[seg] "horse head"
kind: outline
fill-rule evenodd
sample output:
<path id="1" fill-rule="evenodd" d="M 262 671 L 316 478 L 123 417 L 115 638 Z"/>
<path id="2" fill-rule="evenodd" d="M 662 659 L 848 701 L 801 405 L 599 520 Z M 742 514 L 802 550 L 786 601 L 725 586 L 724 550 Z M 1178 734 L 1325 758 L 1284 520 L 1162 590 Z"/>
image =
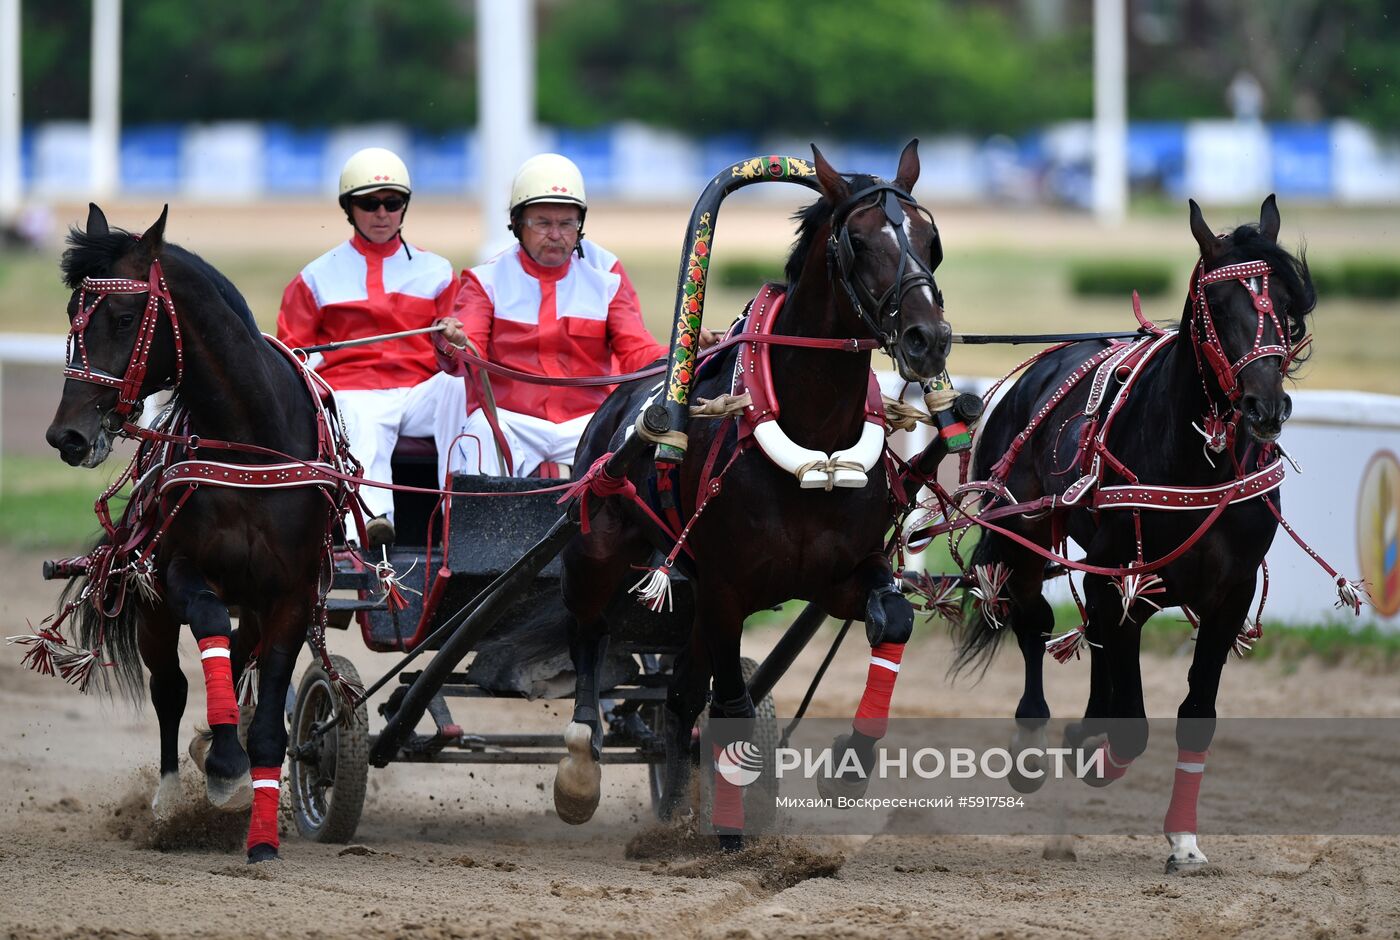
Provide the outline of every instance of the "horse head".
<path id="1" fill-rule="evenodd" d="M 942 260 L 942 246 L 934 219 L 910 194 L 920 172 L 916 139 L 903 149 L 895 179 L 891 182 L 874 177 L 847 177 L 835 171 L 815 145 L 813 151 L 817 180 L 831 211 L 828 244 L 828 270 L 865 332 L 878 338 L 907 381 L 927 381 L 943 373 L 952 338 L 951 328 L 943 316 L 942 298 L 933 273 Z"/>
<path id="2" fill-rule="evenodd" d="M 1188 313 L 1190 334 L 1204 382 L 1213 401 L 1223 396 L 1255 440 L 1264 443 L 1276 440 L 1291 412 L 1291 400 L 1284 390 L 1284 378 L 1293 372 L 1307 343 L 1306 318 L 1317 300 L 1305 259 L 1295 258 L 1276 243 L 1281 221 L 1273 194 L 1263 201 L 1258 224 L 1242 225 L 1229 234 L 1216 235 L 1204 220 L 1198 204 L 1190 200 L 1190 227 L 1202 255 L 1193 277 Z"/>
<path id="3" fill-rule="evenodd" d="M 61 265 L 65 281 L 72 291 L 67 310 L 70 325 L 64 391 L 46 438 L 68 464 L 96 467 L 110 454 L 112 440 L 126 421 L 135 421 L 146 396 L 177 383 L 181 369 L 180 344 L 173 304 L 160 265 L 168 207 L 145 233 L 139 236 L 110 227 L 103 212 L 92 203 L 85 231 L 71 229 Z"/>

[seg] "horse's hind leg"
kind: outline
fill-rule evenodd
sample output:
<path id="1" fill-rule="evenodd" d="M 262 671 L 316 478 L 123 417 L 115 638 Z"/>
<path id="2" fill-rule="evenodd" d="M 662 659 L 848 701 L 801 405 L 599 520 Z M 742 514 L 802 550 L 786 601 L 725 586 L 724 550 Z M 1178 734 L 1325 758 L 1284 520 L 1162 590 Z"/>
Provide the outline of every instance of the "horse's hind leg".
<path id="1" fill-rule="evenodd" d="M 152 802 L 152 811 L 157 820 L 171 819 L 182 793 L 179 777 L 179 726 L 187 699 L 188 685 L 180 666 L 178 655 L 178 624 L 162 609 L 142 609 L 138 638 L 140 653 L 149 673 L 149 687 L 152 704 L 158 718 L 160 739 L 160 780 Z"/>
<path id="2" fill-rule="evenodd" d="M 1089 623 L 1087 635 L 1091 641 L 1100 643 L 1093 680 L 1099 687 L 1094 690 L 1101 699 L 1106 696 L 1108 703 L 1102 712 L 1095 706 L 1092 728 L 1105 737 L 1098 747 L 1098 772 L 1082 777 L 1090 785 L 1104 786 L 1125 775 L 1130 764 L 1146 749 L 1149 731 L 1142 691 L 1140 659 L 1141 627 L 1154 611 L 1146 601 L 1138 600 L 1123 617 L 1122 596 L 1107 578 L 1088 578 L 1084 586 Z"/>
<path id="3" fill-rule="evenodd" d="M 697 613 L 694 630 L 702 634 L 708 648 L 713 678 L 713 692 L 709 715 L 714 777 L 712 822 L 722 848 L 729 853 L 743 848 L 744 813 L 743 790 L 720 771 L 722 752 L 740 742 L 750 742 L 753 737 L 756 711 L 743 676 L 740 656 L 743 616 L 736 606 L 732 595 L 712 590 L 708 592 L 696 583 Z M 702 766 L 706 763 L 702 752 Z"/>
<path id="4" fill-rule="evenodd" d="M 1166 864 L 1167 874 L 1207 862 L 1197 843 L 1197 801 L 1208 751 L 1216 729 L 1215 703 L 1222 671 L 1241 625 L 1246 619 L 1256 586 L 1250 579 L 1231 590 L 1216 610 L 1203 614 L 1188 678 L 1189 691 L 1179 708 L 1176 735 L 1178 754 L 1171 801 L 1164 822 L 1164 833 L 1172 848 Z"/>
<path id="5" fill-rule="evenodd" d="M 230 662 L 231 623 L 227 607 L 189 559 L 181 557 L 171 561 L 165 576 L 168 604 L 178 622 L 189 623 L 200 649 L 205 681 L 210 741 L 204 764 L 207 795 L 212 805 L 229 812 L 247 810 L 254 800 L 248 758 L 238 740 L 238 711 Z"/>
<path id="6" fill-rule="evenodd" d="M 247 843 L 247 858 L 249 864 L 278 858 L 278 814 L 281 769 L 284 761 L 288 736 L 283 712 L 287 691 L 293 675 L 297 653 L 303 642 L 309 616 L 304 604 L 296 603 L 279 610 L 264 622 L 258 653 L 258 699 L 248 731 L 248 750 L 254 794 Z"/>
<path id="7" fill-rule="evenodd" d="M 1047 637 L 1053 632 L 1054 612 L 1041 593 L 1043 567 L 1038 556 L 1032 556 L 1031 561 L 1014 570 L 1008 585 L 1012 599 L 1011 622 L 1024 663 L 1024 688 L 1015 713 L 1016 729 L 1010 749 L 1014 759 L 1008 782 L 1019 793 L 1033 793 L 1042 786 L 1046 777 L 1046 726 L 1051 716 L 1044 694 L 1043 673 Z"/>
<path id="8" fill-rule="evenodd" d="M 706 704 L 710 682 L 709 648 L 697 624 L 691 631 L 690 645 L 677 656 L 668 688 L 666 711 L 667 730 L 665 734 L 667 779 L 659 816 L 668 821 L 690 790 L 692 766 L 693 736 L 696 723 Z"/>

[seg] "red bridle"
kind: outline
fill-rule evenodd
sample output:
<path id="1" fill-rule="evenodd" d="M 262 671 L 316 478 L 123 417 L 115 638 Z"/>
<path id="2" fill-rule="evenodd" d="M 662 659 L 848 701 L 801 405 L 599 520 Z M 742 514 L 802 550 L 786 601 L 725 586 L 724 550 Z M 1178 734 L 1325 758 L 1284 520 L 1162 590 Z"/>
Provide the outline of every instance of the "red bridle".
<path id="1" fill-rule="evenodd" d="M 1249 364 L 1260 358 L 1275 357 L 1280 358 L 1280 372 L 1286 372 L 1292 360 L 1311 338 L 1306 337 L 1293 347 L 1283 345 L 1288 336 L 1275 310 L 1268 290 L 1271 267 L 1264 261 L 1253 261 L 1230 265 L 1206 272 L 1202 260 L 1193 271 L 1191 290 L 1193 305 L 1190 332 L 1198 365 L 1207 364 L 1221 390 L 1233 404 L 1240 398 L 1239 374 Z M 1250 295 L 1257 315 L 1257 328 L 1252 348 L 1232 364 L 1224 349 L 1215 327 L 1206 296 L 1206 285 L 1236 279 Z M 1264 338 L 1266 320 L 1273 323 L 1279 342 L 1265 344 Z M 1252 280 L 1256 278 L 1261 279 L 1257 290 Z M 1201 368 L 1203 382 L 1205 369 Z"/>
<path id="2" fill-rule="evenodd" d="M 119 278 L 85 278 L 78 289 L 77 310 L 72 318 L 67 344 L 66 365 L 62 373 L 67 378 L 113 388 L 119 391 L 118 402 L 107 417 L 116 417 L 118 426 L 137 409 L 163 302 L 173 332 L 176 364 L 175 385 L 183 378 L 183 354 L 180 330 L 172 298 L 168 290 L 159 261 L 152 261 L 147 281 Z M 84 334 L 101 302 L 111 294 L 149 294 L 127 368 L 121 376 L 114 376 L 94 369 L 89 360 Z M 95 295 L 89 304 L 88 294 Z"/>

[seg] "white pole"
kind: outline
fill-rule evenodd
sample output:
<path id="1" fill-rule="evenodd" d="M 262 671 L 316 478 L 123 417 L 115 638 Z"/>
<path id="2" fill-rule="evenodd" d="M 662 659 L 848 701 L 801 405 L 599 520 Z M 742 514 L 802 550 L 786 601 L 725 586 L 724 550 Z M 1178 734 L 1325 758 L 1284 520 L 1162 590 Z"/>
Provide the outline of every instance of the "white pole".
<path id="1" fill-rule="evenodd" d="M 0 226 L 12 223 L 18 214 L 22 192 L 20 159 L 21 155 L 21 87 L 20 0 L 0 0 Z"/>
<path id="2" fill-rule="evenodd" d="M 121 0 L 94 0 L 93 11 L 91 55 L 91 182 L 94 199 L 108 198 L 116 193 L 119 179 L 120 88 L 121 38 Z"/>
<path id="3" fill-rule="evenodd" d="M 1094 0 L 1094 175 L 1093 198 L 1095 215 L 1102 224 L 1117 225 L 1125 218 L 1127 203 L 1126 144 L 1126 53 L 1125 0 Z"/>
<path id="4" fill-rule="evenodd" d="M 530 153 L 534 131 L 535 69 L 534 0 L 476 0 L 476 14 L 479 103 L 478 139 L 482 170 L 480 195 L 482 240 L 479 250 L 482 261 L 515 241 L 507 230 L 509 189 L 516 168 Z"/>

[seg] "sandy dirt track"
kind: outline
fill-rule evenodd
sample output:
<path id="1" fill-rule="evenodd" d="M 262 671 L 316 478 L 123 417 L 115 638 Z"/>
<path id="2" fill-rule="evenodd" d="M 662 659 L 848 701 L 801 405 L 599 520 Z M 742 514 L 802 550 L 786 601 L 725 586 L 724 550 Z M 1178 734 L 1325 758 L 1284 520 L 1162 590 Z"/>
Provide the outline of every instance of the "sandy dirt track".
<path id="1" fill-rule="evenodd" d="M 640 768 L 608 767 L 600 813 L 589 826 L 571 829 L 552 815 L 549 768 L 397 766 L 371 773 L 370 791 L 356 849 L 303 842 L 285 823 L 282 861 L 249 868 L 242 859 L 243 821 L 207 824 L 192 775 L 188 829 L 156 832 L 147 809 L 157 757 L 154 716 L 23 671 L 12 647 L 0 659 L 0 937 L 478 936 L 553 937 L 979 936 L 1400 936 L 1400 838 L 1202 836 L 1214 865 L 1192 878 L 1161 874 L 1167 845 L 1159 836 L 1083 837 L 1055 845 L 1030 837 L 774 837 L 731 861 L 700 852 L 681 834 L 653 829 Z M 1221 715 L 1398 715 L 1400 691 L 1394 677 L 1307 664 L 1286 673 L 1276 662 L 1231 662 L 1221 697 Z M 897 715 L 1009 716 L 1019 689 L 1019 667 L 1003 657 L 979 686 L 943 681 L 949 651 L 941 637 L 928 637 L 910 646 L 896 697 Z M 38 580 L 38 556 L 0 550 L 6 582 L 0 613 L 9 634 L 50 610 L 57 589 Z M 482 730 L 560 728 L 560 703 L 488 702 L 458 712 L 459 719 Z M 816 713 L 849 716 L 863 687 L 864 659 L 854 641 L 837 660 Z M 1150 715 L 1172 715 L 1184 685 L 1185 659 L 1156 657 L 1144 664 Z M 1058 715 L 1081 709 L 1088 672 L 1082 665 L 1052 671 L 1049 701 Z M 810 649 L 776 691 L 780 717 L 791 715 L 823 651 Z M 332 646 L 354 658 L 368 677 L 386 669 L 389 659 L 362 652 L 356 636 L 336 635 Z M 183 735 L 204 712 L 198 663 L 184 646 L 191 691 Z M 775 637 L 759 631 L 746 640 L 746 653 L 759 656 Z"/>

